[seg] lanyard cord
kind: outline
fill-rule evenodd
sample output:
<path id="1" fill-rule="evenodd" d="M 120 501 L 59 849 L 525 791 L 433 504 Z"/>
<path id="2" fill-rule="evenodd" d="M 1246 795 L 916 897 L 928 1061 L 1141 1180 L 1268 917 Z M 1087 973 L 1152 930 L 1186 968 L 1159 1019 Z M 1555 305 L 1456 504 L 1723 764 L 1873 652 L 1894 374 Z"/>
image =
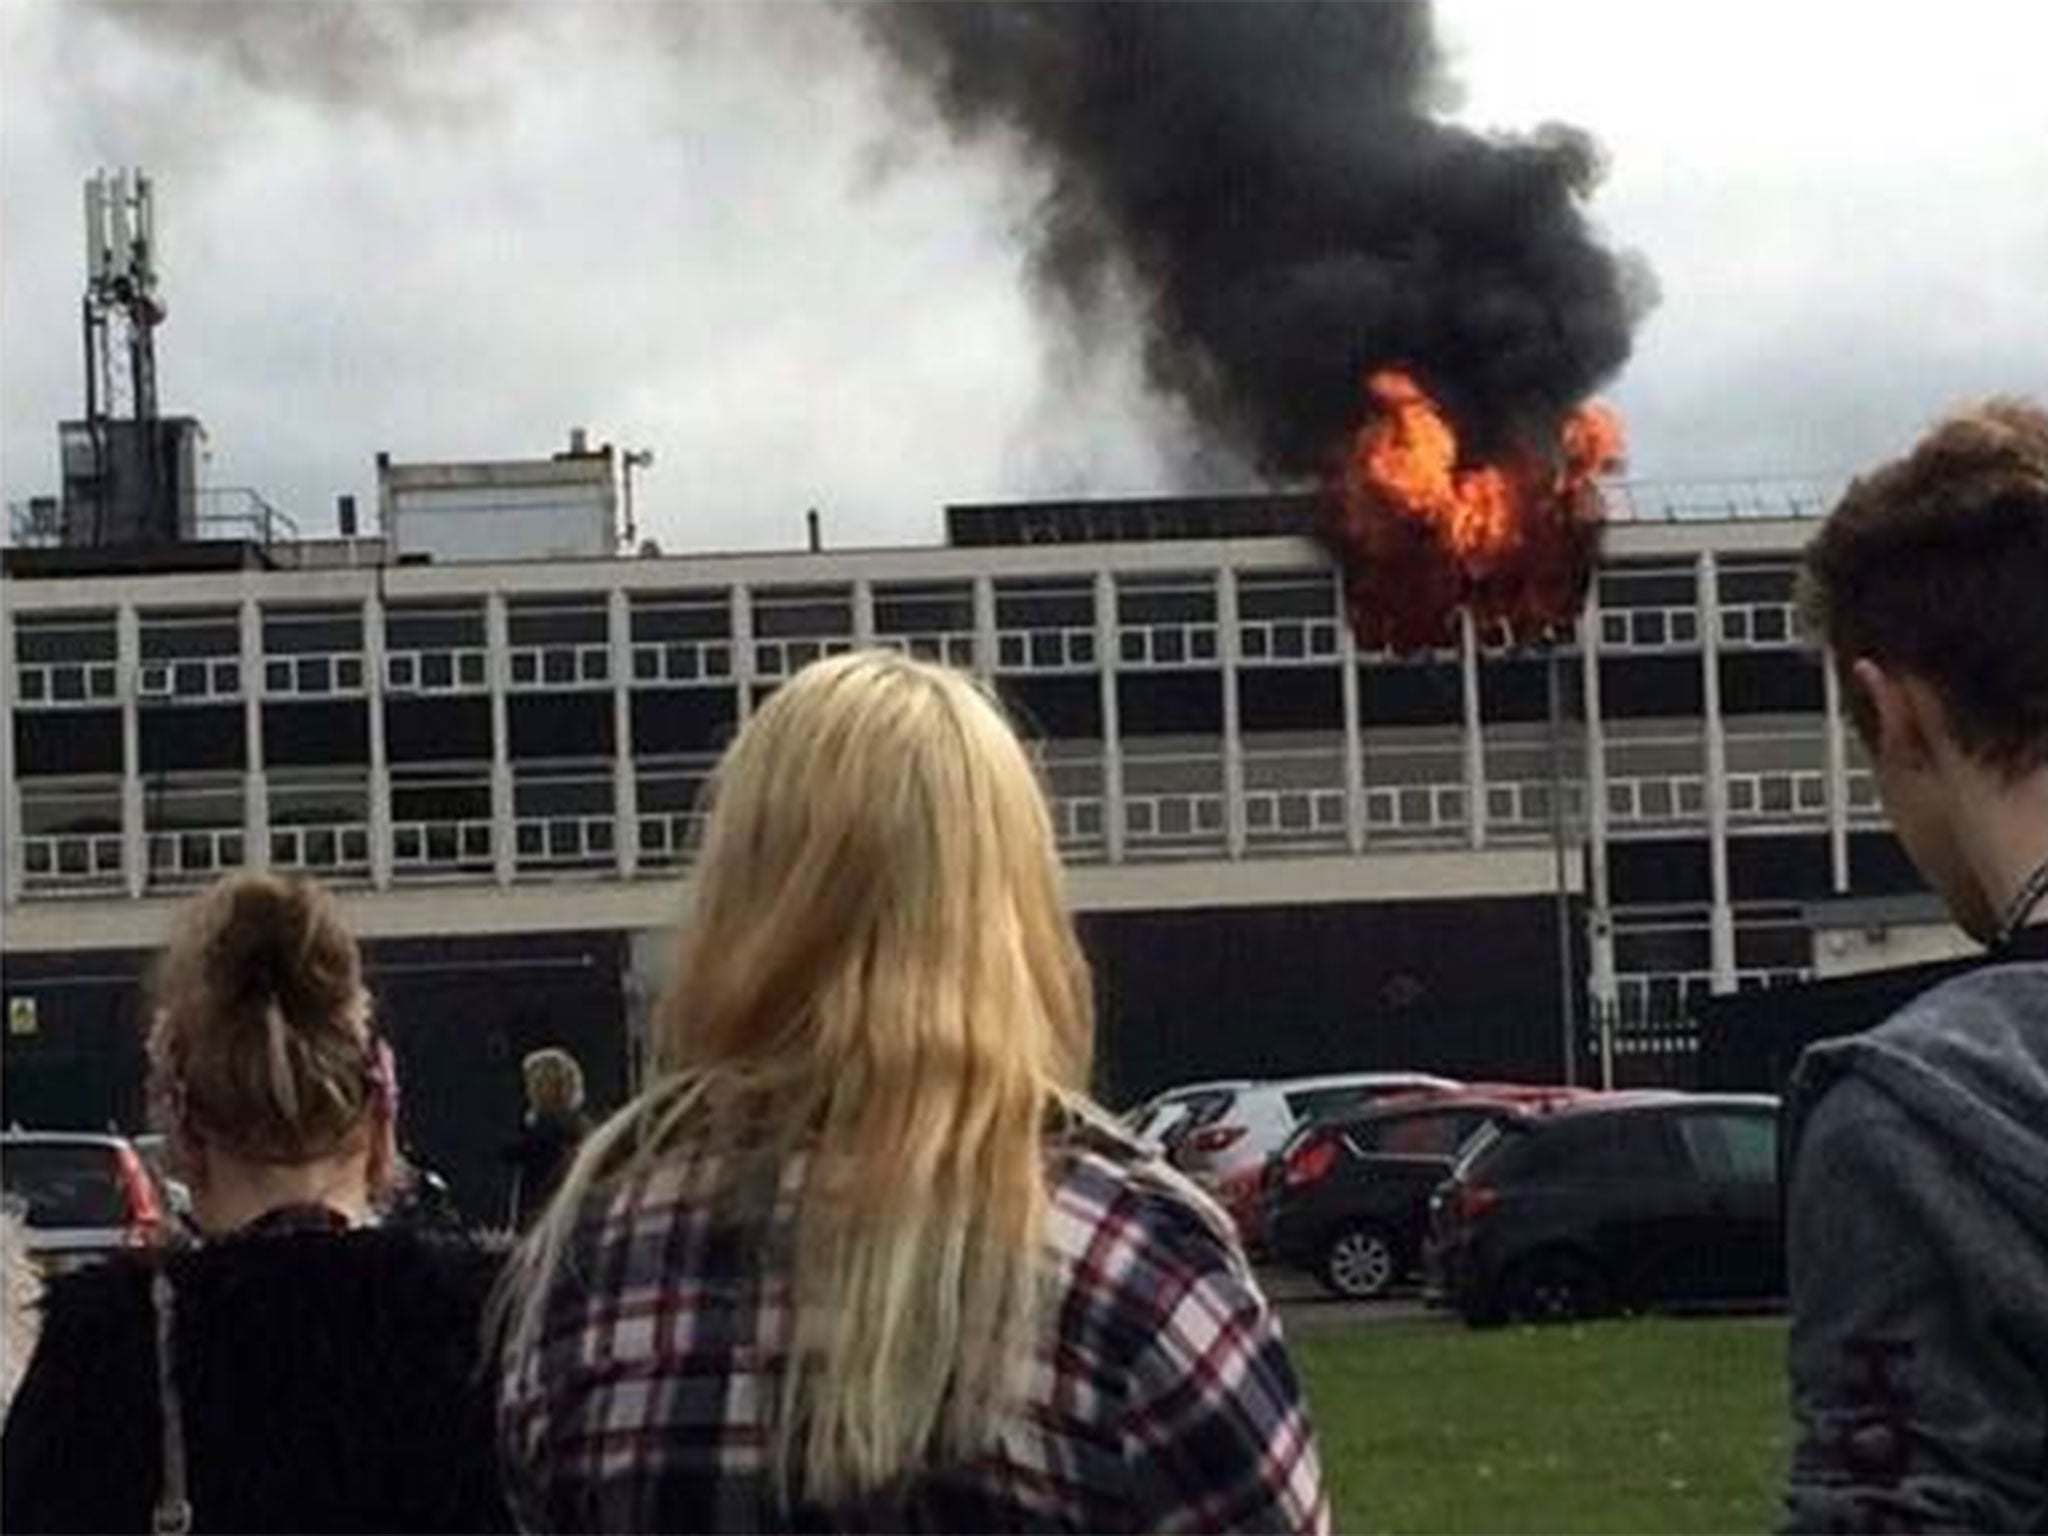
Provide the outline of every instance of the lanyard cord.
<path id="1" fill-rule="evenodd" d="M 185 1536 L 191 1529 L 194 1514 L 188 1496 L 183 1411 L 173 1361 L 175 1293 L 166 1270 L 159 1265 L 151 1279 L 151 1296 L 155 1318 L 155 1335 L 162 1430 L 160 1488 L 153 1514 L 153 1529 L 157 1536 Z"/>
<path id="2" fill-rule="evenodd" d="M 2044 859 L 2023 882 L 2001 918 L 1993 945 L 1994 950 L 2004 949 L 2011 944 L 2035 909 L 2048 895 L 2048 859 Z"/>

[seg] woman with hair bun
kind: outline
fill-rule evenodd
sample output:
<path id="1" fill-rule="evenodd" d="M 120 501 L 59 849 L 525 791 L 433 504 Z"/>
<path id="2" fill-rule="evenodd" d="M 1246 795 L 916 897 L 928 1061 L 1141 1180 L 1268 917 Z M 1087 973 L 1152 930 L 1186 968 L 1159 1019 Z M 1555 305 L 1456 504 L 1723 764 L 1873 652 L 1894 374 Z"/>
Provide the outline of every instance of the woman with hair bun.
<path id="1" fill-rule="evenodd" d="M 1090 980 L 1065 906 L 1049 814 L 1027 753 L 993 701 L 964 674 L 870 651 L 816 663 L 782 686 L 743 729 L 718 770 L 710 821 L 670 984 L 652 1019 L 653 1079 L 640 1097 L 592 1133 L 508 1273 L 500 1427 L 514 1507 L 529 1528 L 568 1531 L 1321 1531 L 1328 1523 L 1313 1436 L 1275 1321 L 1221 1212 L 1087 1099 L 1093 1040 Z"/>
<path id="2" fill-rule="evenodd" d="M 0 1525 L 9 1531 L 471 1531 L 509 1528 L 492 1447 L 490 1397 L 482 1376 L 479 1321 L 496 1265 L 480 1251 L 374 1220 L 397 1163 L 392 1053 L 376 1031 L 357 946 L 327 894 L 311 882 L 246 872 L 223 880 L 187 907 L 157 969 L 147 1047 L 150 1105 L 191 1192 L 197 1243 L 156 1255 L 124 1255 L 52 1285 L 41 1340 L 5 1425 Z"/>

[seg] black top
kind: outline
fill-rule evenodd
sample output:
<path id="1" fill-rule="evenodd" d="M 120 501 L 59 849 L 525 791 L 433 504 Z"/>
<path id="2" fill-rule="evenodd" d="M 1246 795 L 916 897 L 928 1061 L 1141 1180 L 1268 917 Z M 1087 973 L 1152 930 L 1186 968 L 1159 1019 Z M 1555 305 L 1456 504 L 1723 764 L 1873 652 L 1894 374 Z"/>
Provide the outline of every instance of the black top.
<path id="1" fill-rule="evenodd" d="M 529 1115 L 518 1138 L 505 1149 L 504 1157 L 515 1165 L 516 1171 L 512 1218 L 514 1225 L 523 1227 L 543 1210 L 560 1182 L 588 1130 L 589 1122 L 579 1113 L 567 1115 Z"/>
<path id="2" fill-rule="evenodd" d="M 175 1360 L 183 1407 L 195 1532 L 438 1532 L 510 1530 L 494 1453 L 494 1373 L 483 1369 L 481 1313 L 498 1261 L 474 1248 L 391 1228 L 336 1231 L 294 1220 L 173 1254 L 167 1260 L 175 1292 Z M 148 1532 L 162 1468 L 150 1256 L 125 1255 L 59 1280 L 51 1287 L 41 1338 L 7 1419 L 1 1456 L 0 1527 L 9 1532 Z"/>

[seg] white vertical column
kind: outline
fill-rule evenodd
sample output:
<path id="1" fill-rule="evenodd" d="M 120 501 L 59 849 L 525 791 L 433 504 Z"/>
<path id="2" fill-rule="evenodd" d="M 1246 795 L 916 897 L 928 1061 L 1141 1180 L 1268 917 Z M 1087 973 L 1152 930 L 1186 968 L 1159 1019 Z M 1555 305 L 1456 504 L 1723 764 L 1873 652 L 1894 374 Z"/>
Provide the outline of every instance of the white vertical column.
<path id="1" fill-rule="evenodd" d="M 22 808 L 13 755 L 18 668 L 9 583 L 0 580 L 0 908 L 12 908 L 20 899 L 22 877 Z"/>
<path id="2" fill-rule="evenodd" d="M 1603 1089 L 1613 1087 L 1613 1030 L 1618 1013 L 1618 983 L 1608 859 L 1610 825 L 1599 657 L 1601 623 L 1596 580 L 1579 622 L 1585 743 L 1584 775 L 1588 834 L 1587 862 L 1589 951 L 1591 964 L 1590 987 L 1600 1052 L 1600 1082 Z"/>
<path id="3" fill-rule="evenodd" d="M 1832 888 L 1836 894 L 1849 894 L 1852 884 L 1848 822 L 1849 803 L 1846 736 L 1841 685 L 1832 651 L 1822 656 L 1822 671 L 1824 683 L 1826 800 Z"/>
<path id="4" fill-rule="evenodd" d="M 1347 609 L 1341 571 L 1333 576 L 1338 626 L 1343 734 L 1343 781 L 1345 793 L 1347 845 L 1354 854 L 1365 851 L 1367 837 L 1360 678 L 1360 653 Z"/>
<path id="5" fill-rule="evenodd" d="M 1125 856 L 1126 828 L 1124 800 L 1124 779 L 1117 683 L 1117 635 L 1116 590 L 1112 574 L 1098 571 L 1094 585 L 1094 610 L 1102 724 L 1102 778 L 1106 855 L 1110 863 L 1123 863 Z"/>
<path id="6" fill-rule="evenodd" d="M 1237 572 L 1227 563 L 1219 569 L 1216 595 L 1219 636 L 1218 651 L 1222 666 L 1223 764 L 1226 843 L 1229 857 L 1234 860 L 1244 857 L 1248 835 L 1245 799 L 1245 767 L 1241 723 L 1239 605 Z"/>
<path id="7" fill-rule="evenodd" d="M 996 673 L 999 650 L 993 577 L 984 574 L 973 578 L 973 602 L 975 667 L 981 676 L 992 681 Z"/>
<path id="8" fill-rule="evenodd" d="M 368 796 L 370 875 L 373 888 L 384 891 L 392 884 L 392 789 L 387 732 L 388 645 L 387 616 L 381 593 L 373 588 L 363 603 L 364 669 L 368 699 L 370 760 Z"/>
<path id="9" fill-rule="evenodd" d="M 515 836 L 515 791 L 510 756 L 509 717 L 510 645 L 507 601 L 502 591 L 492 591 L 486 598 L 486 641 L 490 656 L 492 746 L 491 797 L 494 880 L 503 887 L 514 881 L 517 867 Z"/>
<path id="10" fill-rule="evenodd" d="M 1733 992 L 1737 987 L 1733 912 L 1731 904 L 1728 847 L 1729 818 L 1725 730 L 1722 709 L 1719 663 L 1722 636 L 1717 567 L 1713 552 L 1702 552 L 1697 559 L 1697 583 L 1702 645 L 1703 712 L 1710 868 L 1710 950 L 1713 990 L 1717 993 Z"/>
<path id="11" fill-rule="evenodd" d="M 857 649 L 874 645 L 876 633 L 873 583 L 864 577 L 855 580 L 852 591 L 852 618 L 854 643 Z"/>
<path id="12" fill-rule="evenodd" d="M 1459 640 L 1461 656 L 1464 746 L 1464 770 L 1467 810 L 1468 845 L 1475 849 L 1485 848 L 1487 830 L 1485 769 L 1478 642 L 1475 623 L 1468 607 L 1459 609 Z"/>
<path id="13" fill-rule="evenodd" d="M 138 691 L 141 657 L 139 612 L 133 604 L 122 602 L 117 611 L 118 696 L 122 713 L 122 817 L 123 863 L 127 890 L 131 898 L 140 898 L 146 891 L 148 874 L 144 795 L 140 758 Z"/>
<path id="14" fill-rule="evenodd" d="M 633 680 L 632 617 L 629 597 L 623 588 L 614 587 L 608 594 L 608 638 L 613 710 L 613 800 L 616 873 L 621 880 L 632 880 L 637 874 L 639 847 L 637 773 L 633 739 L 632 685 Z"/>
<path id="15" fill-rule="evenodd" d="M 239 673 L 242 685 L 245 750 L 243 814 L 244 863 L 250 869 L 266 869 L 270 863 L 270 822 L 261 683 L 264 665 L 261 609 L 254 595 L 244 595 L 239 606 Z M 373 734 L 373 752 L 377 741 Z"/>
<path id="16" fill-rule="evenodd" d="M 733 661 L 733 676 L 737 691 L 737 721 L 743 725 L 752 715 L 755 673 L 753 615 L 750 589 L 743 584 L 735 584 L 731 592 L 731 638 Z"/>

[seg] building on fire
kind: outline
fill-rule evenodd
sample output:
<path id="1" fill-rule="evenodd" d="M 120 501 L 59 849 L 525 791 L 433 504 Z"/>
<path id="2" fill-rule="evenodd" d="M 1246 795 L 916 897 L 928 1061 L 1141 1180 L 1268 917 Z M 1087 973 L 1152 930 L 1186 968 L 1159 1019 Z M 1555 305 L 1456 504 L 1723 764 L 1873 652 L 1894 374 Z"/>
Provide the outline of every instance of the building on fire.
<path id="1" fill-rule="evenodd" d="M 517 1118 L 517 1059 L 542 1042 L 576 1049 L 604 1098 L 628 1083 L 689 873 L 706 774 L 733 730 L 781 680 L 817 656 L 878 644 L 972 668 L 992 681 L 1036 743 L 1100 989 L 1102 1092 L 1121 1101 L 1179 1080 L 1335 1067 L 1411 1067 L 1497 1078 L 1688 1082 L 1696 1000 L 1946 945 L 1889 833 L 1835 686 L 1793 631 L 1792 569 L 1826 487 L 1610 485 L 1606 552 L 1574 642 L 1550 652 L 1505 651 L 1465 624 L 1456 647 L 1413 659 L 1361 653 L 1342 617 L 1342 582 L 1306 529 L 1308 506 L 1288 496 L 952 506 L 932 547 L 623 557 L 590 550 L 586 523 L 612 527 L 612 457 L 577 444 L 556 458 L 502 466 L 380 466 L 381 502 L 410 493 L 423 550 L 371 535 L 302 541 L 269 516 L 217 538 L 11 550 L 0 613 L 0 795 L 4 795 L 5 1118 L 30 1125 L 139 1120 L 139 981 L 177 900 L 223 871 L 250 864 L 313 873 L 336 888 L 367 945 L 384 1017 L 406 1063 L 411 1122 L 461 1189 L 496 1189 L 494 1150 Z M 502 559 L 486 533 L 489 487 L 517 492 L 516 537 Z M 564 558 L 544 528 L 552 504 L 584 558 Z"/>

